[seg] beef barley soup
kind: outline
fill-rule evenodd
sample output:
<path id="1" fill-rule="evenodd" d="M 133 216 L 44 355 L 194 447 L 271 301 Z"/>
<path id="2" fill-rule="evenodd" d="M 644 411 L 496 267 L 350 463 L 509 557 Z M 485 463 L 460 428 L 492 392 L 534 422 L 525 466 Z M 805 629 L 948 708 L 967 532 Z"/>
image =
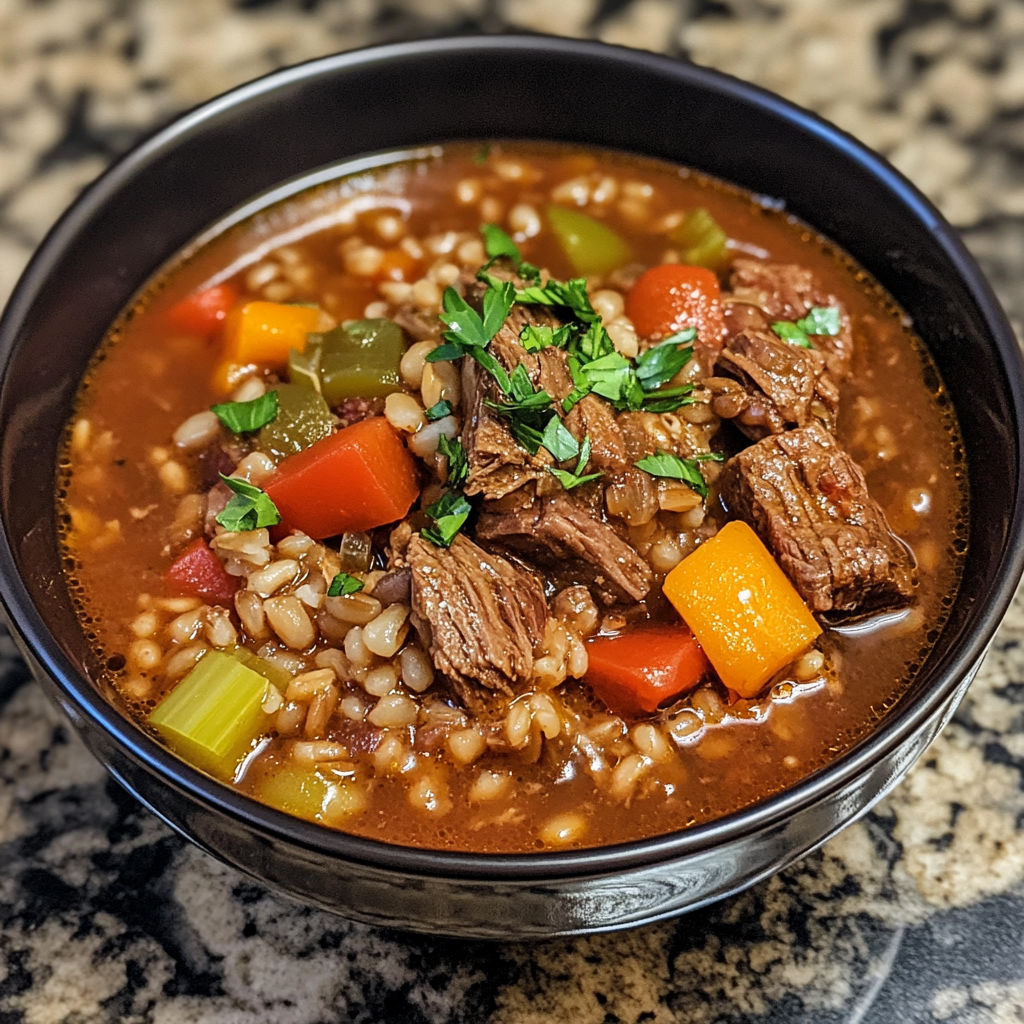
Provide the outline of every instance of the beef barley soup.
<path id="1" fill-rule="evenodd" d="M 95 675 L 133 719 L 186 761 L 264 803 L 329 827 L 401 845 L 489 852 L 595 846 L 658 835 L 719 817 L 792 785 L 860 740 L 903 694 L 936 639 L 957 588 L 967 526 L 963 458 L 954 415 L 934 365 L 895 302 L 837 248 L 772 203 L 686 169 L 624 155 L 548 145 L 451 145 L 305 190 L 198 244 L 152 281 L 102 344 L 69 422 L 59 492 L 68 578 L 95 653 Z"/>

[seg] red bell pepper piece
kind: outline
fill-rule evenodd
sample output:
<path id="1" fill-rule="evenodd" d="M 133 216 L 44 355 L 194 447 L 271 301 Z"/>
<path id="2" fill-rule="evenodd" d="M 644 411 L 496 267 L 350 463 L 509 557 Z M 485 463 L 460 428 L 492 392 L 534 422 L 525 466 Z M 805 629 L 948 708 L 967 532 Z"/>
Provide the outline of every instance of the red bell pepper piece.
<path id="1" fill-rule="evenodd" d="M 625 715 L 634 715 L 653 712 L 663 703 L 694 688 L 711 668 L 693 633 L 680 626 L 654 626 L 640 628 L 615 636 L 593 638 L 587 642 L 589 665 L 585 680 L 605 704 L 614 712 Z"/>
<path id="2" fill-rule="evenodd" d="M 166 572 L 165 579 L 179 590 L 187 594 L 224 605 L 231 605 L 240 581 L 226 572 L 221 561 L 204 540 L 200 537 L 186 547 Z"/>
<path id="3" fill-rule="evenodd" d="M 174 327 L 180 330 L 196 334 L 209 335 L 222 326 L 229 312 L 236 304 L 240 297 L 238 289 L 233 285 L 226 283 L 190 294 L 170 308 L 166 314 L 167 321 Z"/>
<path id="4" fill-rule="evenodd" d="M 300 530 L 317 540 L 351 531 L 364 531 L 399 520 L 406 515 L 419 493 L 417 466 L 394 428 L 382 416 L 366 419 L 343 429 L 284 460 L 264 489 L 279 510 L 284 528 Z"/>

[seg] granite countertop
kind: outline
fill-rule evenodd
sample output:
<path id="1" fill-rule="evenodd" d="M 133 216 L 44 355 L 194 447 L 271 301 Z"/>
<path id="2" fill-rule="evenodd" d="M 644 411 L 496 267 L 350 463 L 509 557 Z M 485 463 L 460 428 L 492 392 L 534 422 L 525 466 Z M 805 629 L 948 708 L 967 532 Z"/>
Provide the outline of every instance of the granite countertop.
<path id="1" fill-rule="evenodd" d="M 383 932 L 298 906 L 273 895 L 183 842 L 109 779 L 43 699 L 6 636 L 0 635 L 0 1024 L 135 1022 L 384 1022 L 744 1024 L 883 1024 L 932 1021 L 996 1024 L 1024 1021 L 1024 598 L 1018 598 L 961 710 L 908 779 L 872 813 L 804 861 L 733 899 L 678 920 L 618 934 L 522 946 L 455 942 Z M 1016 325 L 1024 321 L 1024 6 L 1017 0 L 242 0 L 0 0 L 0 299 L 8 294 L 32 248 L 78 190 L 138 137 L 184 108 L 277 66 L 370 42 L 514 27 L 601 39 L 689 57 L 760 83 L 822 113 L 886 154 L 937 201 L 983 264 Z"/>

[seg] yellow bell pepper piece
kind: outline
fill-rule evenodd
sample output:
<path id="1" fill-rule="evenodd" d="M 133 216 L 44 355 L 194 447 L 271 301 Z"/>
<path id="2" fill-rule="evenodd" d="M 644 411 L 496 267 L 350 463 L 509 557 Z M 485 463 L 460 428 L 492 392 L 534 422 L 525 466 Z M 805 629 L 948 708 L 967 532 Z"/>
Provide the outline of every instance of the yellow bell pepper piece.
<path id="1" fill-rule="evenodd" d="M 663 586 L 665 594 L 695 634 L 713 667 L 727 687 L 746 698 L 756 697 L 770 679 L 809 647 L 822 630 L 781 568 L 753 530 L 743 522 L 729 523 L 682 561 L 667 576 Z"/>
<path id="2" fill-rule="evenodd" d="M 320 310 L 313 307 L 283 304 L 265 301 L 253 301 L 238 307 L 229 314 L 225 328 L 226 357 L 229 362 L 237 364 L 257 364 L 282 369 L 288 366 L 289 352 L 293 348 L 301 352 L 305 349 L 308 334 L 316 330 L 321 320 Z"/>

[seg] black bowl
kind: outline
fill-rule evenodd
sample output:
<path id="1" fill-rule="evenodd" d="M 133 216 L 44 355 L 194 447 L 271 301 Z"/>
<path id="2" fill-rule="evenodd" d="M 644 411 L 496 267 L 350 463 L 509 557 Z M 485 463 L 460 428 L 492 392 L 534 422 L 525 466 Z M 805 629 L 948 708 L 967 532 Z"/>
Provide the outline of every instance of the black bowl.
<path id="1" fill-rule="evenodd" d="M 123 785 L 172 827 L 213 854 L 281 891 L 360 920 L 438 933 L 507 938 L 615 929 L 680 913 L 739 890 L 803 855 L 862 813 L 899 780 L 953 713 L 999 623 L 1021 574 L 1022 363 L 1012 331 L 974 261 L 936 210 L 886 162 L 832 126 L 768 93 L 715 72 L 648 54 L 564 39 L 505 36 L 408 43 L 329 57 L 270 75 L 196 109 L 130 152 L 79 199 L 40 247 L 0 322 L 2 472 L 0 558 L 0 594 L 23 651 L 51 698 L 63 708 L 89 747 Z M 201 774 L 156 744 L 109 703 L 86 675 L 87 644 L 62 578 L 56 535 L 54 485 L 59 440 L 83 372 L 107 327 L 152 273 L 202 230 L 280 183 L 364 153 L 477 137 L 551 139 L 631 151 L 689 165 L 785 202 L 790 211 L 841 244 L 899 300 L 932 350 L 959 416 L 967 452 L 973 509 L 964 583 L 941 636 L 911 690 L 868 738 L 838 760 L 779 795 L 712 823 L 646 841 L 577 852 L 512 855 L 453 854 L 392 846 L 328 830 L 264 807 Z"/>

